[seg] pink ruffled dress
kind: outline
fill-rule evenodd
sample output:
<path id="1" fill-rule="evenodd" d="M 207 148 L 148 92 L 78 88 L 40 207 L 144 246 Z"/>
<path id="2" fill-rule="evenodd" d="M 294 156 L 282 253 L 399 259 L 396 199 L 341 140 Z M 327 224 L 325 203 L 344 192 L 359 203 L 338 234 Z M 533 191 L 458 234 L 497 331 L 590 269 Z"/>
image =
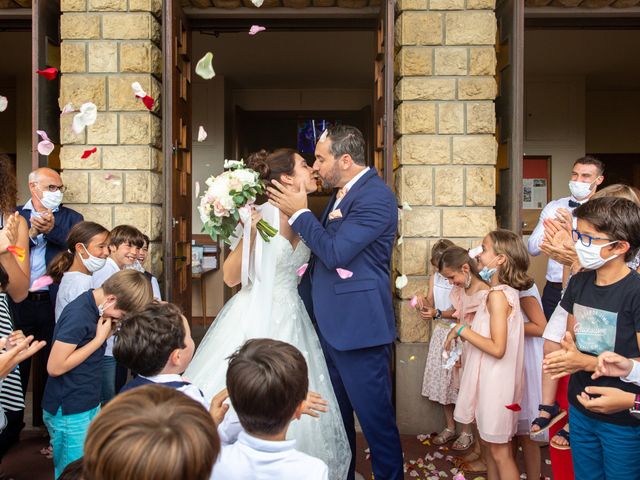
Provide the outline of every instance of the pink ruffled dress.
<path id="1" fill-rule="evenodd" d="M 507 342 L 505 354 L 500 360 L 478 349 L 465 341 L 464 361 L 458 397 L 454 414 L 455 421 L 465 424 L 476 422 L 481 438 L 490 443 L 508 443 L 516 433 L 519 412 L 505 407 L 521 403 L 524 380 L 523 356 L 524 348 L 524 323 L 520 307 L 518 291 L 506 285 L 500 285 L 481 292 L 483 298 L 471 324 L 472 330 L 486 337 L 490 337 L 490 317 L 487 307 L 487 298 L 490 291 L 503 291 L 512 310 L 508 318 Z"/>

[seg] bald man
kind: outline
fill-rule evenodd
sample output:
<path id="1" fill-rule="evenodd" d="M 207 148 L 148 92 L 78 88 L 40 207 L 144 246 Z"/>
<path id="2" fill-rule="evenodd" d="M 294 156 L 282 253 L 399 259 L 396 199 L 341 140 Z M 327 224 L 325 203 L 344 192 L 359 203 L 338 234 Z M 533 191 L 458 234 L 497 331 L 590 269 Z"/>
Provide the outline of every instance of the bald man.
<path id="1" fill-rule="evenodd" d="M 40 277 L 46 274 L 47 267 L 57 254 L 67 249 L 66 241 L 69 232 L 74 225 L 83 220 L 82 214 L 61 205 L 66 188 L 57 172 L 48 168 L 39 168 L 29 174 L 29 187 L 32 198 L 24 205 L 18 207 L 18 211 L 27 221 L 29 226 L 31 271 L 30 276 L 31 284 Z M 30 291 L 28 296 L 23 302 L 13 305 L 14 319 L 17 329 L 22 329 L 25 335 L 34 335 L 36 339 L 46 341 L 47 345 L 34 360 L 33 396 L 34 400 L 34 424 L 40 424 L 41 414 L 40 402 L 47 377 L 46 364 L 48 358 L 53 331 L 55 324 L 54 316 L 55 296 L 57 292 L 57 285 L 51 285 L 34 292 Z M 27 360 L 19 365 L 23 389 L 26 393 L 29 377 L 31 360 Z"/>

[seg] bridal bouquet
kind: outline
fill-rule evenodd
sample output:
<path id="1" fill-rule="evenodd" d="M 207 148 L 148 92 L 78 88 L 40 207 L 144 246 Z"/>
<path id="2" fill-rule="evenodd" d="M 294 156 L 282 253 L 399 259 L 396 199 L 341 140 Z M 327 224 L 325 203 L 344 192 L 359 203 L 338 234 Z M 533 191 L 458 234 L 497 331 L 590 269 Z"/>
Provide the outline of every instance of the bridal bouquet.
<path id="1" fill-rule="evenodd" d="M 221 239 L 229 245 L 241 219 L 246 228 L 251 226 L 251 206 L 255 202 L 257 195 L 264 194 L 266 189 L 257 172 L 245 166 L 243 161 L 225 160 L 224 168 L 228 170 L 217 176 L 211 176 L 205 182 L 208 188 L 201 198 L 198 209 L 203 225 L 203 230 L 209 234 L 214 241 Z M 264 241 L 269 242 L 278 232 L 264 220 L 260 220 L 257 225 L 257 229 Z"/>

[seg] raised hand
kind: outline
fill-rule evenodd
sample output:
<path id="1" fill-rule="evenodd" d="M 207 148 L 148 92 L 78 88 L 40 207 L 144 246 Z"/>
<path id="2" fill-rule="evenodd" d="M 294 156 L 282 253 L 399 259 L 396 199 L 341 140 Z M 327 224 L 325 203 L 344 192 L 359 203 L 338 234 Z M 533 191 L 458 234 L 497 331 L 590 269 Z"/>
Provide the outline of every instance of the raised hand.
<path id="1" fill-rule="evenodd" d="M 615 377 L 625 377 L 629 375 L 633 367 L 633 360 L 624 357 L 613 352 L 604 352 L 598 356 L 596 370 L 592 375 L 592 379 L 596 379 L 602 376 Z"/>
<path id="2" fill-rule="evenodd" d="M 17 365 L 26 359 L 31 357 L 46 345 L 46 341 L 41 341 L 33 342 L 33 336 L 29 336 L 17 342 L 14 346 L 7 348 L 7 350 L 0 352 L 0 378 L 6 377 L 10 372 L 14 370 Z M 0 349 L 4 348 L 8 343 L 6 338 L 2 338 L 0 341 Z"/>
<path id="3" fill-rule="evenodd" d="M 308 391 L 307 398 L 305 399 L 303 408 L 301 413 L 317 418 L 318 418 L 320 413 L 324 413 L 328 411 L 328 401 L 322 398 L 320 394 L 312 391 Z"/>
<path id="4" fill-rule="evenodd" d="M 229 408 L 229 404 L 224 403 L 227 398 L 229 397 L 228 390 L 225 388 L 214 396 L 211 402 L 209 411 L 217 427 L 222 422 Z"/>
<path id="5" fill-rule="evenodd" d="M 291 189 L 274 179 L 271 186 L 268 187 L 269 198 L 269 202 L 276 207 L 285 215 L 290 217 L 299 210 L 308 208 L 307 193 L 305 187 L 305 180 L 301 179 L 297 186 L 297 192 L 295 188 Z"/>
<path id="6" fill-rule="evenodd" d="M 10 245 L 15 245 L 18 238 L 19 216 L 18 212 L 16 212 L 8 216 L 3 228 L 0 232 L 0 253 L 4 253 Z"/>

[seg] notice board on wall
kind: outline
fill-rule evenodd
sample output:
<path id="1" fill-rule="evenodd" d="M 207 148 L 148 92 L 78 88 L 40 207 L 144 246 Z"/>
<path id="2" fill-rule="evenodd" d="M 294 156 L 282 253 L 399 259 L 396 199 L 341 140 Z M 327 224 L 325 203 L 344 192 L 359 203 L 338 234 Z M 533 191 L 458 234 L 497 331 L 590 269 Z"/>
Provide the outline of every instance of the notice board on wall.
<path id="1" fill-rule="evenodd" d="M 550 200 L 551 174 L 551 156 L 523 156 L 523 183 L 521 204 L 522 212 L 522 219 L 523 223 L 522 228 L 524 234 L 530 234 L 536 226 L 542 210 Z"/>

